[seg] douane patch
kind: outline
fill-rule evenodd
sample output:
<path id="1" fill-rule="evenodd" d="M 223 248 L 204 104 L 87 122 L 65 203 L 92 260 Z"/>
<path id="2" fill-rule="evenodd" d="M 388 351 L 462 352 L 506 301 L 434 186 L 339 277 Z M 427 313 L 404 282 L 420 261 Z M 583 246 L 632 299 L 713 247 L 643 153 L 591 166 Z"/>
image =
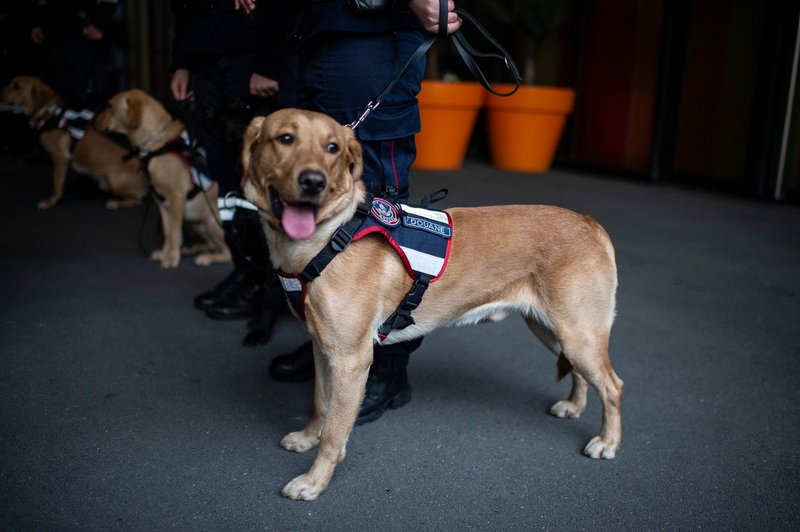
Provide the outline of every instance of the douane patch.
<path id="1" fill-rule="evenodd" d="M 450 238 L 452 233 L 450 226 L 446 223 L 440 223 L 424 217 L 409 215 L 405 215 L 402 220 L 405 227 L 414 228 L 426 231 L 448 239 Z"/>

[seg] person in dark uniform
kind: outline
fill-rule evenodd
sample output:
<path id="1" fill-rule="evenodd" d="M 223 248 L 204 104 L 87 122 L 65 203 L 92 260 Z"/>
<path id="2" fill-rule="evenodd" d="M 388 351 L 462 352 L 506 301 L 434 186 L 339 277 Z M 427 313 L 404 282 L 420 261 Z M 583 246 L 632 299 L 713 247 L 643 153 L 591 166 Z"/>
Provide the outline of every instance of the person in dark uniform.
<path id="1" fill-rule="evenodd" d="M 346 0 L 315 1 L 306 4 L 294 37 L 299 46 L 300 62 L 298 73 L 298 106 L 328 114 L 342 124 L 352 123 L 361 114 L 367 104 L 382 91 L 397 74 L 423 41 L 423 28 L 438 33 L 439 0 L 419 0 L 386 2 L 393 5 L 383 12 L 357 15 Z M 387 193 L 394 195 L 401 201 L 407 201 L 409 189 L 408 174 L 416 153 L 413 135 L 420 129 L 417 97 L 424 72 L 424 61 L 420 61 L 406 73 L 378 107 L 355 129 L 363 150 L 364 164 L 363 179 L 369 191 L 376 194 Z M 379 418 L 387 409 L 400 407 L 410 400 L 410 387 L 406 370 L 410 354 L 421 344 L 421 338 L 411 341 L 374 348 L 374 357 L 357 423 L 362 424 Z M 293 353 L 274 358 L 269 367 L 270 375 L 278 381 L 299 381 L 313 377 L 313 351 L 309 341 Z M 451 0 L 448 4 L 448 32 L 455 32 L 461 24 Z M 255 0 L 238 0 L 238 4 L 246 10 L 255 10 Z"/>
<path id="2" fill-rule="evenodd" d="M 228 193 L 239 192 L 241 136 L 248 120 L 254 113 L 265 114 L 281 106 L 292 106 L 294 102 L 291 78 L 290 53 L 281 42 L 281 36 L 268 26 L 269 19 L 237 10 L 233 0 L 173 0 L 172 5 L 176 20 L 171 88 L 173 95 L 179 102 L 194 98 L 194 115 L 199 143 L 206 149 L 210 175 L 219 182 L 221 214 L 227 242 L 233 257 L 234 270 L 213 289 L 196 297 L 194 304 L 212 318 L 222 320 L 251 318 L 261 313 L 269 314 L 264 320 L 269 327 L 283 301 L 266 252 L 266 245 L 257 215 L 254 211 L 232 207 L 225 197 Z M 260 342 L 265 340 L 263 330 Z"/>
<path id="3" fill-rule="evenodd" d="M 50 67 L 53 86 L 68 108 L 98 110 L 104 107 L 107 101 L 116 91 L 113 82 L 114 52 L 114 17 L 118 7 L 118 0 L 37 0 L 31 37 L 35 43 L 50 46 L 52 63 Z"/>

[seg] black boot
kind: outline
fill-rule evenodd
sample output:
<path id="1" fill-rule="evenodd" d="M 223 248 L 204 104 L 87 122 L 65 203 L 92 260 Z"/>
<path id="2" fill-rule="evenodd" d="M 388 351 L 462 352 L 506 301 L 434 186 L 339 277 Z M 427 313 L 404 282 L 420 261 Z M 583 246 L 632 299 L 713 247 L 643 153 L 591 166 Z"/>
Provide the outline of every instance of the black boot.
<path id="1" fill-rule="evenodd" d="M 264 287 L 262 282 L 247 277 L 237 288 L 229 293 L 223 298 L 210 305 L 205 308 L 206 315 L 213 319 L 222 320 L 234 320 L 251 318 L 257 315 L 261 310 Z"/>
<path id="2" fill-rule="evenodd" d="M 263 291 L 261 311 L 256 317 L 252 318 L 248 324 L 248 332 L 242 342 L 244 346 L 251 347 L 260 345 L 264 345 L 269 341 L 273 325 L 284 306 L 285 296 L 282 288 L 278 283 L 267 288 Z"/>
<path id="3" fill-rule="evenodd" d="M 282 382 L 300 382 L 312 379 L 314 375 L 314 365 L 313 350 L 311 342 L 307 342 L 292 353 L 278 356 L 273 359 L 269 366 L 269 374 L 275 380 Z"/>
<path id="4" fill-rule="evenodd" d="M 402 407 L 411 400 L 411 389 L 405 369 L 387 369 L 373 366 L 370 371 L 366 385 L 365 395 L 359 410 L 356 426 L 371 422 L 380 418 L 387 409 L 394 409 Z"/>
<path id="5" fill-rule="evenodd" d="M 230 248 L 234 269 L 232 276 L 232 285 L 219 297 L 215 298 L 203 307 L 209 317 L 220 320 L 230 320 L 245 319 L 257 316 L 261 309 L 264 286 L 268 281 L 267 272 L 271 272 L 268 258 L 266 241 L 257 214 L 245 209 L 235 208 L 233 214 L 233 220 L 222 222 L 226 245 Z"/>
<path id="6" fill-rule="evenodd" d="M 204 310 L 209 306 L 218 302 L 229 295 L 233 291 L 237 289 L 240 284 L 244 281 L 246 275 L 242 270 L 235 269 L 227 276 L 214 288 L 195 297 L 194 302 L 194 306 L 199 309 Z"/>

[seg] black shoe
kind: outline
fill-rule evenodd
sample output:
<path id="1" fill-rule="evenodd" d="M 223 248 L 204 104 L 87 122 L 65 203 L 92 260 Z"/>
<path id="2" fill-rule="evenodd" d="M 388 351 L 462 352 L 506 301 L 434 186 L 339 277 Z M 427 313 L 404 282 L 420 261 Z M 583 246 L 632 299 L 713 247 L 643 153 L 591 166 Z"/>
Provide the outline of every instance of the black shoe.
<path id="1" fill-rule="evenodd" d="M 314 365 L 313 350 L 311 342 L 307 342 L 291 353 L 275 357 L 271 362 L 268 369 L 271 377 L 275 380 L 282 382 L 300 382 L 312 379 L 314 375 Z"/>
<path id="2" fill-rule="evenodd" d="M 267 344 L 271 336 L 272 329 L 277 318 L 283 307 L 284 297 L 284 292 L 280 285 L 276 285 L 264 290 L 262 298 L 262 308 L 259 314 L 248 322 L 248 332 L 242 342 L 244 346 L 251 347 Z"/>
<path id="3" fill-rule="evenodd" d="M 246 275 L 241 270 L 234 270 L 229 274 L 214 288 L 195 297 L 193 304 L 198 309 L 204 310 L 209 306 L 218 302 L 227 296 L 239 286 L 245 279 Z"/>
<path id="4" fill-rule="evenodd" d="M 394 370 L 372 367 L 370 371 L 366 385 L 365 395 L 355 424 L 360 425 L 379 419 L 387 409 L 397 409 L 408 403 L 411 399 L 411 389 L 408 379 L 406 370 Z"/>
<path id="5" fill-rule="evenodd" d="M 262 306 L 263 284 L 247 278 L 243 283 L 239 284 L 238 287 L 230 292 L 223 298 L 206 307 L 205 312 L 210 318 L 220 320 L 234 320 L 251 318 L 257 315 L 260 311 Z"/>

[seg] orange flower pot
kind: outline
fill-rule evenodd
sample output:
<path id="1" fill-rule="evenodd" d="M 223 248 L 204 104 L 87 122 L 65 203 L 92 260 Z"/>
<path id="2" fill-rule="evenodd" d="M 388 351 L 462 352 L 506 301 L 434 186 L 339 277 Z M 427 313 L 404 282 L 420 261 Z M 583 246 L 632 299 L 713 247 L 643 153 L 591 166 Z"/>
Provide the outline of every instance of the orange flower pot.
<path id="1" fill-rule="evenodd" d="M 481 84 L 470 82 L 446 82 L 425 80 L 422 84 L 422 88 L 418 96 L 421 119 L 421 130 L 416 136 L 417 156 L 413 168 L 432 170 L 455 170 L 462 166 L 478 111 L 485 103 L 485 93 Z"/>
<path id="2" fill-rule="evenodd" d="M 575 90 L 564 88 L 523 86 L 511 97 L 500 97 L 492 95 L 487 96 L 487 121 L 490 148 L 494 165 L 501 169 L 535 173 L 547 172 L 551 166 L 567 117 L 573 110 L 575 95 Z M 498 85 L 494 88 L 502 93 L 510 90 L 513 86 Z"/>

